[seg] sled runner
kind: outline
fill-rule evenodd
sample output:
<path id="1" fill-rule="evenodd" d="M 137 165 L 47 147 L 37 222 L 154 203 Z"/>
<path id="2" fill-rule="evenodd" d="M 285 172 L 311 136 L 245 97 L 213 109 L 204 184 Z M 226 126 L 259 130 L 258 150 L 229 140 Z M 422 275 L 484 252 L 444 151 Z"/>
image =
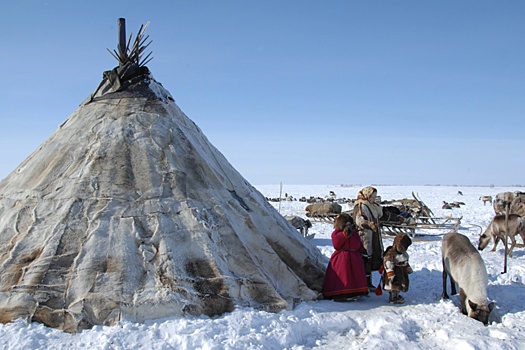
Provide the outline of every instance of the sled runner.
<path id="1" fill-rule="evenodd" d="M 417 215 L 413 215 L 405 220 L 400 221 L 398 217 L 391 221 L 387 219 L 381 221 L 381 234 L 389 236 L 394 236 L 401 233 L 406 233 L 412 238 L 426 236 L 442 236 L 450 232 L 457 232 L 460 228 L 462 217 L 452 217 L 452 215 L 445 217 L 435 217 L 431 209 L 417 196 L 412 191 L 412 195 L 418 205 Z"/>
<path id="2" fill-rule="evenodd" d="M 324 223 L 333 223 L 335 219 L 339 214 L 334 214 L 336 213 L 332 214 L 313 214 L 308 216 L 311 222 Z"/>
<path id="3" fill-rule="evenodd" d="M 381 234 L 389 236 L 394 236 L 401 233 L 406 233 L 412 238 L 424 236 L 442 236 L 450 232 L 458 232 L 461 222 L 462 217 L 454 217 L 450 216 L 445 218 L 439 217 L 419 217 L 415 218 L 413 223 L 407 223 L 381 222 Z"/>

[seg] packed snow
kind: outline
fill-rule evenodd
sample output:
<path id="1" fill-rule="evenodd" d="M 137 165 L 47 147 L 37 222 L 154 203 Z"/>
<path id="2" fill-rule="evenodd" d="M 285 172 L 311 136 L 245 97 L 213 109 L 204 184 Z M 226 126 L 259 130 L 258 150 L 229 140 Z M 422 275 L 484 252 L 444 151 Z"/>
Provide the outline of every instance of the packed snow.
<path id="1" fill-rule="evenodd" d="M 389 305 L 387 291 L 380 296 L 373 294 L 351 302 L 338 302 L 323 300 L 298 304 L 293 310 L 270 313 L 247 308 L 238 308 L 234 312 L 213 318 L 206 317 L 172 318 L 150 321 L 141 324 L 124 321 L 114 327 L 98 326 L 73 335 L 34 323 L 30 324 L 21 320 L 7 324 L 0 324 L 0 349 L 262 349 L 525 349 L 525 288 L 525 248 L 518 247 L 509 259 L 506 273 L 502 273 L 504 269 L 504 248 L 501 243 L 495 252 L 491 252 L 492 243 L 481 253 L 489 275 L 488 296 L 495 304 L 488 327 L 460 313 L 458 295 L 452 296 L 450 300 L 442 300 L 441 236 L 424 236 L 415 240 L 408 251 L 414 272 L 410 277 L 410 290 L 403 294 L 406 301 L 403 305 Z M 413 190 L 438 217 L 462 217 L 460 233 L 466 235 L 476 247 L 480 231 L 486 227 L 494 215 L 493 207 L 478 199 L 483 195 L 495 195 L 501 192 L 522 190 L 518 187 L 403 186 L 375 186 L 383 200 L 411 198 Z M 319 185 L 284 185 L 254 186 L 269 199 L 287 194 L 296 198 L 315 196 L 325 197 L 333 190 L 339 198 L 354 198 L 363 186 Z M 331 223 L 315 222 L 308 232 L 316 235 L 311 241 L 328 257 L 333 253 L 330 236 L 333 230 Z M 295 201 L 271 202 L 282 215 L 297 215 L 305 218 L 305 202 Z M 442 209 L 442 201 L 458 201 L 466 203 L 458 209 Z M 385 248 L 392 242 L 391 238 L 384 237 Z M 374 284 L 379 283 L 379 275 L 374 271 Z"/>

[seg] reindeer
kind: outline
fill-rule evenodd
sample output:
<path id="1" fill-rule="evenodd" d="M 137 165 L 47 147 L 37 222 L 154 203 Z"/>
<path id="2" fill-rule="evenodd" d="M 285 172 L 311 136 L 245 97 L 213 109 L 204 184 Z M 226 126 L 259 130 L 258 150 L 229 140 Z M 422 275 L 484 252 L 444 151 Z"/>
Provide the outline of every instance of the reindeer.
<path id="1" fill-rule="evenodd" d="M 442 209 L 452 209 L 452 206 L 450 205 L 451 204 L 445 201 L 443 201 Z"/>
<path id="2" fill-rule="evenodd" d="M 312 224 L 310 220 L 301 218 L 302 217 L 296 216 L 289 215 L 285 216 L 285 218 L 289 223 L 297 229 L 298 229 L 301 234 L 305 237 L 308 235 L 308 229 L 312 227 Z"/>
<path id="3" fill-rule="evenodd" d="M 337 197 L 334 191 L 329 191 L 329 193 L 326 198 L 329 201 L 335 201 Z"/>
<path id="4" fill-rule="evenodd" d="M 496 215 L 502 215 L 506 213 L 509 208 L 515 197 L 515 194 L 512 192 L 503 192 L 497 194 L 492 204 L 493 206 L 494 211 Z M 509 211 L 509 213 L 513 213 L 511 212 Z"/>
<path id="5" fill-rule="evenodd" d="M 443 280 L 443 288 L 442 299 L 448 299 L 449 297 L 446 291 L 446 284 L 447 276 L 449 276 L 451 281 L 451 294 L 457 294 L 455 284 L 458 283 L 462 313 L 487 325 L 489 316 L 494 306 L 493 302 L 487 303 L 487 294 L 486 289 L 488 282 L 488 277 L 484 261 L 479 253 L 467 237 L 456 232 L 452 232 L 447 234 L 443 237 L 442 248 Z"/>
<path id="6" fill-rule="evenodd" d="M 342 210 L 342 206 L 337 203 L 329 202 L 319 202 L 307 205 L 305 209 L 307 211 L 306 216 L 310 217 L 323 216 L 328 216 L 332 214 L 340 214 Z"/>
<path id="7" fill-rule="evenodd" d="M 493 200 L 492 196 L 482 196 L 478 199 L 484 202 L 483 203 L 485 206 L 487 202 L 491 204 Z"/>
<path id="8" fill-rule="evenodd" d="M 493 201 L 493 205 L 494 211 L 496 215 L 503 215 L 508 210 L 508 214 L 517 214 L 525 218 L 525 194 L 516 190 L 515 192 L 506 192 L 498 193 Z"/>
<path id="9" fill-rule="evenodd" d="M 496 215 L 488 225 L 484 233 L 480 235 L 478 246 L 478 250 L 482 250 L 487 247 L 490 241 L 494 241 L 492 252 L 496 250 L 497 245 L 501 239 L 501 241 L 505 242 L 506 228 L 505 215 Z M 513 250 L 516 245 L 516 241 L 515 236 L 519 234 L 525 244 L 525 219 L 516 214 L 510 214 L 508 217 L 509 236 L 511 240 L 511 246 L 507 253 L 508 256 L 511 256 Z"/>

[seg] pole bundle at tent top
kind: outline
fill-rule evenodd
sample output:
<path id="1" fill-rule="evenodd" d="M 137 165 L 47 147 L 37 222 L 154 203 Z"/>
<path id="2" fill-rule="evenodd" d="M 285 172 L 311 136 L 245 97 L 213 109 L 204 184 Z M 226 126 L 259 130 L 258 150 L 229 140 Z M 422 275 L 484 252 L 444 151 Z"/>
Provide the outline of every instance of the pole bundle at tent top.
<path id="1" fill-rule="evenodd" d="M 131 32 L 127 41 L 126 40 L 125 18 L 118 18 L 118 35 L 119 39 L 118 46 L 118 51 L 116 50 L 111 51 L 107 49 L 110 54 L 118 61 L 120 66 L 122 66 L 129 62 L 134 63 L 140 66 L 144 66 L 154 58 L 150 57 L 153 52 L 149 52 L 144 58 L 144 50 L 152 43 L 151 39 L 146 45 L 146 41 L 149 39 L 149 35 L 145 37 L 145 31 L 149 25 L 149 21 L 146 25 L 141 25 L 141 26 L 132 45 L 132 36 Z"/>

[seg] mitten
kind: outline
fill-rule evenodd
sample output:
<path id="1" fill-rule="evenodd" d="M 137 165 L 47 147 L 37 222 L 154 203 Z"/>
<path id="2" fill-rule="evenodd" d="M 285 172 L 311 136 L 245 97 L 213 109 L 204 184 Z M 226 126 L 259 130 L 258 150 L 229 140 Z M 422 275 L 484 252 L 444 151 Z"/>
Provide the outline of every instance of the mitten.
<path id="1" fill-rule="evenodd" d="M 372 231 L 377 232 L 378 230 L 376 224 L 373 222 L 369 221 L 368 223 L 367 221 L 367 225 Z"/>

